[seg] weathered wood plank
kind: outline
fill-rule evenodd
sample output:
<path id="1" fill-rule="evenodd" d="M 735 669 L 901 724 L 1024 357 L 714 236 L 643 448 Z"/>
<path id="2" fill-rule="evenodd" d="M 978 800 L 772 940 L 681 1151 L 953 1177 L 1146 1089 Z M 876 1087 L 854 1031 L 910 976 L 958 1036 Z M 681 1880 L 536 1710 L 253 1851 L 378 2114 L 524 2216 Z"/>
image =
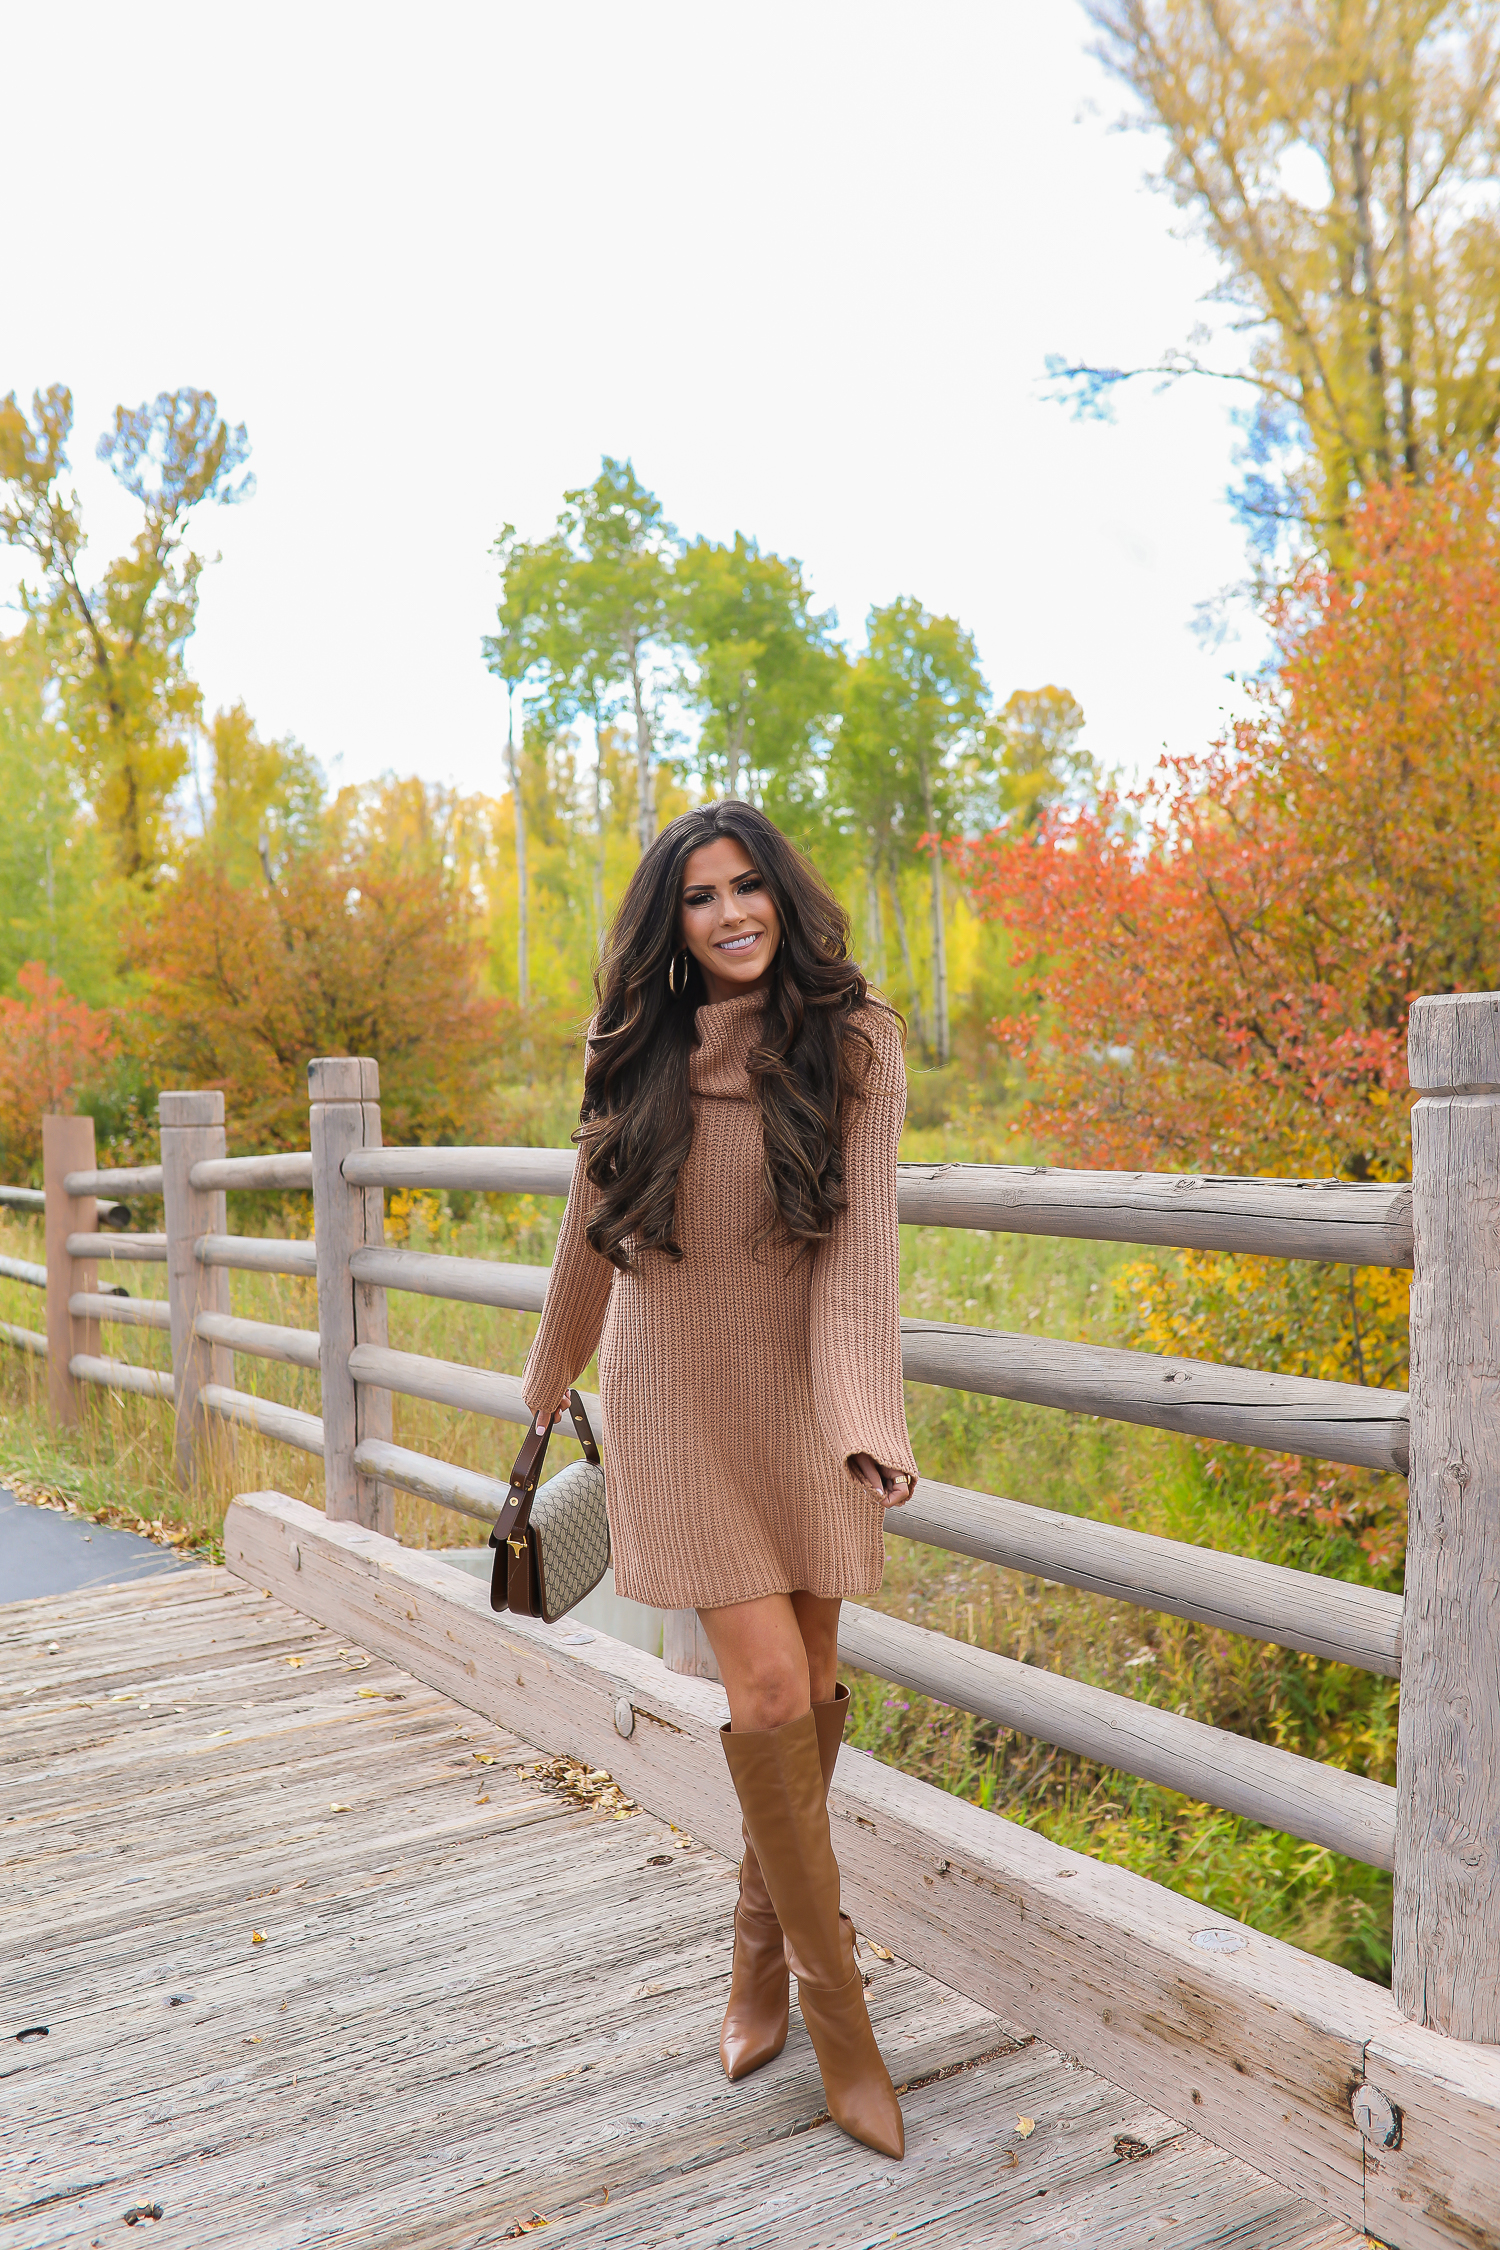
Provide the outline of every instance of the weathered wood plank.
<path id="1" fill-rule="evenodd" d="M 886 1532 L 1095 1593 L 1393 1677 L 1401 1673 L 1402 1600 L 1399 1596 L 1310 1573 L 1165 1539 L 1120 1526 L 960 1488 L 923 1477 L 911 1501 L 885 1513 Z"/>
<path id="2" fill-rule="evenodd" d="M 496 1522 L 510 1493 L 508 1482 L 450 1464 L 397 1445 L 365 1439 L 355 1449 L 355 1465 L 362 1475 L 383 1479 L 397 1488 L 487 1522 Z"/>
<path id="3" fill-rule="evenodd" d="M 66 1242 L 67 1256 L 78 1261 L 98 1261 L 167 1263 L 167 1237 L 160 1233 L 100 1233 L 90 1232 L 70 1232 Z"/>
<path id="4" fill-rule="evenodd" d="M 312 1278 L 316 1273 L 316 1248 L 314 1240 L 222 1235 L 207 1235 L 199 1240 L 195 1254 L 204 1265 L 221 1266 L 235 1270 L 265 1272 Z"/>
<path id="5" fill-rule="evenodd" d="M 78 1353 L 73 1355 L 69 1363 L 69 1371 L 75 1381 L 170 1402 L 174 1396 L 173 1378 L 170 1373 L 94 1355 Z"/>
<path id="6" fill-rule="evenodd" d="M 312 1191 L 312 1158 L 310 1152 L 292 1152 L 283 1154 L 200 1160 L 193 1168 L 192 1184 L 201 1191 L 228 1190 Z"/>
<path id="7" fill-rule="evenodd" d="M 208 1341 L 226 1346 L 233 1351 L 311 1369 L 319 1367 L 319 1339 L 317 1330 L 306 1330 L 214 1312 L 204 1312 L 197 1315 L 196 1334 Z"/>
<path id="8" fill-rule="evenodd" d="M 565 1197 L 569 1191 L 576 1154 L 572 1149 L 485 1147 L 461 1148 L 383 1149 L 349 1158 L 345 1175 L 352 1184 L 399 1190 L 423 1189 L 512 1193 Z"/>
<path id="9" fill-rule="evenodd" d="M 321 1457 L 324 1449 L 323 1426 L 321 1417 L 237 1390 L 209 1385 L 200 1394 L 205 1409 L 225 1419 L 254 1429 L 263 1435 Z"/>
<path id="10" fill-rule="evenodd" d="M 1393 1987 L 1407 2016 L 1463 2039 L 1500 2043 L 1500 1237 L 1500 993 L 1468 993 L 1418 1000 L 1410 1011 L 1410 1078 L 1422 1094 L 1412 1114 L 1416 1264 L 1411 1301 L 1413 1460 L 1405 1579 L 1406 1623 L 1397 1766 L 1399 1812 L 1393 1932 Z"/>
<path id="11" fill-rule="evenodd" d="M 75 1319 L 169 1331 L 171 1318 L 170 1308 L 167 1301 L 75 1292 L 69 1300 L 69 1309 Z"/>
<path id="12" fill-rule="evenodd" d="M 45 1208 L 46 1198 L 43 1190 L 14 1186 L 0 1186 L 0 1205 L 27 1209 L 40 1210 Z"/>
<path id="13" fill-rule="evenodd" d="M 0 1257 L 0 1277 L 20 1282 L 35 1287 L 45 1289 L 47 1277 L 45 1264 L 9 1257 Z"/>
<path id="14" fill-rule="evenodd" d="M 1412 1263 L 1411 1188 L 1405 1184 L 1069 1170 L 1064 1168 L 951 1164 L 900 1166 L 898 1204 L 902 1222 L 1401 1268 Z"/>
<path id="15" fill-rule="evenodd" d="M 350 1264 L 356 1278 L 390 1289 L 401 1290 L 430 1297 L 508 1309 L 540 1312 L 544 1304 L 550 1268 L 389 1248 L 356 1250 Z"/>
<path id="16" fill-rule="evenodd" d="M 1041 1167 L 902 1164 L 898 1169 L 898 1208 L 902 1222 L 1239 1252 L 1398 1267 L 1411 1264 L 1410 1190 L 1408 1186 L 1140 1173 L 1083 1172 Z M 571 1149 L 386 1149 L 376 1157 L 360 1157 L 350 1177 L 366 1185 L 566 1196 L 576 1158 Z"/>
<path id="17" fill-rule="evenodd" d="M 70 1368 L 74 1354 L 96 1355 L 100 1344 L 97 1323 L 75 1320 L 68 1309 L 73 1293 L 93 1294 L 97 1284 L 97 1267 L 87 1255 L 73 1251 L 74 1237 L 89 1239 L 98 1216 L 94 1198 L 68 1195 L 66 1176 L 92 1166 L 95 1152 L 94 1125 L 91 1117 L 43 1116 L 43 1136 L 45 1212 L 46 1312 L 49 1407 L 54 1420 L 68 1427 L 76 1422 L 81 1412 L 82 1391 Z"/>
<path id="18" fill-rule="evenodd" d="M 349 1352 L 348 1367 L 354 1381 L 458 1409 L 523 1424 L 530 1418 L 517 1377 L 401 1351 L 358 1344 Z"/>
<path id="19" fill-rule="evenodd" d="M 113 2238 L 130 2203 L 161 2203 L 167 2230 L 200 2250 L 266 2250 L 357 2241 L 378 2250 L 482 2250 L 545 2213 L 551 2235 L 643 2250 L 664 2240 L 840 2250 L 897 2239 L 1151 2243 L 1353 2250 L 1353 2238 L 1157 2112 L 1034 2041 L 1020 2045 L 979 2006 L 867 1952 L 872 2016 L 905 2094 L 909 2154 L 895 2168 L 817 2123 L 822 2094 L 799 2021 L 782 2058 L 745 2087 L 726 2086 L 714 2051 L 726 1975 L 734 1874 L 714 1854 L 644 1815 L 603 1821 L 537 1789 L 516 1740 L 257 1595 L 222 1596 L 220 1573 L 149 1584 L 150 1626 L 111 1593 L 0 1611 L 0 1692 L 29 1663 L 49 1702 L 27 1714 L 25 1757 L 0 1738 L 24 1837 L 7 1861 L 29 1885 L 0 1934 L 13 2010 L 52 2027 L 47 2041 L 17 2047 L 7 2088 L 6 2217 L 31 2250 Z M 93 1747 L 75 1755 L 77 1694 L 106 1684 L 89 1669 L 99 1648 L 135 1654 L 134 1698 L 89 1713 Z M 328 2131 L 329 2102 L 354 2083 L 363 2091 Z M 506 1945 L 476 1896 L 507 1903 Z"/>
<path id="20" fill-rule="evenodd" d="M 1392 1788 L 1149 1704 L 993 1653 L 852 1603 L 844 1603 L 839 1638 L 841 1658 L 868 1672 L 996 1723 L 1387 1870 L 1394 1850 L 1395 1792 Z"/>
<path id="21" fill-rule="evenodd" d="M 845 1751 L 831 1793 L 847 1899 L 862 1928 L 1010 2022 L 1025 2024 L 1120 2084 L 1144 2085 L 1164 2110 L 1354 2225 L 1363 2223 L 1365 2151 L 1350 2105 L 1375 2042 L 1400 2034 L 1417 2043 L 1409 2068 L 1435 2088 L 1457 2071 L 1500 2153 L 1500 2072 L 1493 2058 L 1404 2025 L 1389 1993 L 1120 1870 L 1087 1860 L 906 1776 Z M 237 1501 L 225 1526 L 231 1567 L 520 1734 L 614 1772 L 631 1795 L 730 1854 L 739 1822 L 716 1737 L 722 1693 L 620 1643 L 488 1612 L 485 1590 L 435 1559 L 408 1552 L 277 1495 Z M 1411 2228 L 1413 2243 L 1482 2243 L 1493 2234 L 1494 2166 L 1475 2189 L 1472 2121 L 1450 2140 L 1436 2096 L 1398 2148 L 1380 2157 L 1391 2193 L 1416 2178 L 1429 2215 L 1446 2195 L 1448 2211 Z M 628 1740 L 618 1736 L 614 1713 L 621 1698 L 639 1715 Z"/>
<path id="22" fill-rule="evenodd" d="M 163 1193 L 164 1175 L 162 1165 L 108 1170 L 77 1170 L 69 1173 L 64 1180 L 65 1191 L 70 1197 L 116 1199 L 138 1195 L 159 1196 Z"/>
<path id="23" fill-rule="evenodd" d="M 0 1336 L 14 1346 L 35 1356 L 47 1357 L 49 1348 L 46 1334 L 7 1322 L 0 1322 Z"/>
<path id="24" fill-rule="evenodd" d="M 232 1387 L 234 1379 L 233 1354 L 199 1328 L 199 1314 L 227 1316 L 231 1307 L 228 1272 L 198 1261 L 194 1246 L 203 1235 L 221 1233 L 227 1224 L 223 1191 L 195 1187 L 191 1176 L 196 1163 L 222 1158 L 226 1141 L 223 1092 L 215 1091 L 162 1091 L 158 1100 L 176 1413 L 173 1467 L 184 1484 L 193 1477 L 208 1426 L 200 1394 L 206 1386 Z"/>
<path id="25" fill-rule="evenodd" d="M 903 1370 L 908 1379 L 1284 1452 L 1404 1473 L 1408 1462 L 1407 1394 L 933 1321 L 901 1320 Z"/>

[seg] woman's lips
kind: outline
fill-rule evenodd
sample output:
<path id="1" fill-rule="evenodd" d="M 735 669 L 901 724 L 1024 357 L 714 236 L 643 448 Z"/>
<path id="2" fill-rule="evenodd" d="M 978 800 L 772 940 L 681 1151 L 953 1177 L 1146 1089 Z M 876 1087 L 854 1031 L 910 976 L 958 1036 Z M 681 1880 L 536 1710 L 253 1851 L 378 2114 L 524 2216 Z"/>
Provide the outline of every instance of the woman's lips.
<path id="1" fill-rule="evenodd" d="M 762 933 L 753 933 L 731 940 L 719 941 L 715 949 L 743 955 L 759 942 Z"/>

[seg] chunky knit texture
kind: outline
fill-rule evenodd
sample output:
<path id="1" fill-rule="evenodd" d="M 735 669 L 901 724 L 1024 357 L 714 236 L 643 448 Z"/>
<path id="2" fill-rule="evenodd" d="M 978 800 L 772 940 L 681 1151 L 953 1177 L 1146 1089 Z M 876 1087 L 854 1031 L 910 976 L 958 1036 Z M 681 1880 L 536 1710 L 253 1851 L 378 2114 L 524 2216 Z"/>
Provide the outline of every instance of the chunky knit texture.
<path id="1" fill-rule="evenodd" d="M 689 1076 L 695 1133 L 677 1187 L 676 1228 L 682 1262 L 647 1251 L 634 1271 L 620 1273 L 588 1246 L 585 1230 L 594 1195 L 579 1164 L 556 1250 L 545 1308 L 522 1379 L 533 1412 L 553 1409 L 598 1348 L 606 1490 L 617 1592 L 662 1608 L 715 1607 L 798 1589 L 830 1597 L 874 1592 L 883 1572 L 883 1504 L 847 1465 L 857 1451 L 915 1477 L 904 1407 L 899 1336 L 896 1153 L 907 1097 L 899 1023 L 875 1004 L 859 1017 L 876 1045 L 866 1091 L 847 1122 L 844 1159 L 848 1207 L 814 1257 L 795 1258 L 787 1240 L 751 1247 L 768 1210 L 760 1113 L 745 1062 L 762 1020 L 755 994 L 700 1008 Z"/>

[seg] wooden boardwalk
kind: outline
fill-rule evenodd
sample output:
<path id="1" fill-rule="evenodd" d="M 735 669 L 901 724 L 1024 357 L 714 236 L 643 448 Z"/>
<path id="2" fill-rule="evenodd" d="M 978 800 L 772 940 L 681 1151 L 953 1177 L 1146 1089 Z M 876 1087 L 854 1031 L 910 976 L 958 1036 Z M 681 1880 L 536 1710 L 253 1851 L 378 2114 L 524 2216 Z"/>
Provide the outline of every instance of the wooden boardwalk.
<path id="1" fill-rule="evenodd" d="M 530 2234 L 596 2246 L 734 2245 L 816 2250 L 1057 2244 L 1346 2250 L 1363 2239 L 1101 2079 L 902 1964 L 867 1954 L 872 2015 L 895 2078 L 907 2084 L 908 2158 L 897 2167 L 849 2143 L 823 2117 L 817 2070 L 799 2022 L 779 2063 L 733 2088 L 716 2062 L 735 1875 L 723 1859 L 487 1723 L 219 1570 L 0 1608 L 5 1846 L 0 1921 L 6 2083 L 0 2111 L 0 2244 L 33 2250 L 147 2240 L 191 2250 L 294 2250 L 336 2242 L 385 2250 L 475 2250 Z"/>

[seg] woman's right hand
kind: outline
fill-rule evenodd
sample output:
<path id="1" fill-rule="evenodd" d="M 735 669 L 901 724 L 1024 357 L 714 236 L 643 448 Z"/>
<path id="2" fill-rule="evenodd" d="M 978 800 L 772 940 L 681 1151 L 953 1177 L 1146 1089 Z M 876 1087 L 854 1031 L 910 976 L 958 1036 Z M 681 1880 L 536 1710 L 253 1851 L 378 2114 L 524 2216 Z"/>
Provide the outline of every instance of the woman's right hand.
<path id="1" fill-rule="evenodd" d="M 556 1428 L 570 1402 L 565 1398 L 559 1406 L 554 1410 L 549 1419 L 544 1410 L 537 1413 L 534 1426 L 536 1433 L 540 1435 L 549 1427 Z"/>

